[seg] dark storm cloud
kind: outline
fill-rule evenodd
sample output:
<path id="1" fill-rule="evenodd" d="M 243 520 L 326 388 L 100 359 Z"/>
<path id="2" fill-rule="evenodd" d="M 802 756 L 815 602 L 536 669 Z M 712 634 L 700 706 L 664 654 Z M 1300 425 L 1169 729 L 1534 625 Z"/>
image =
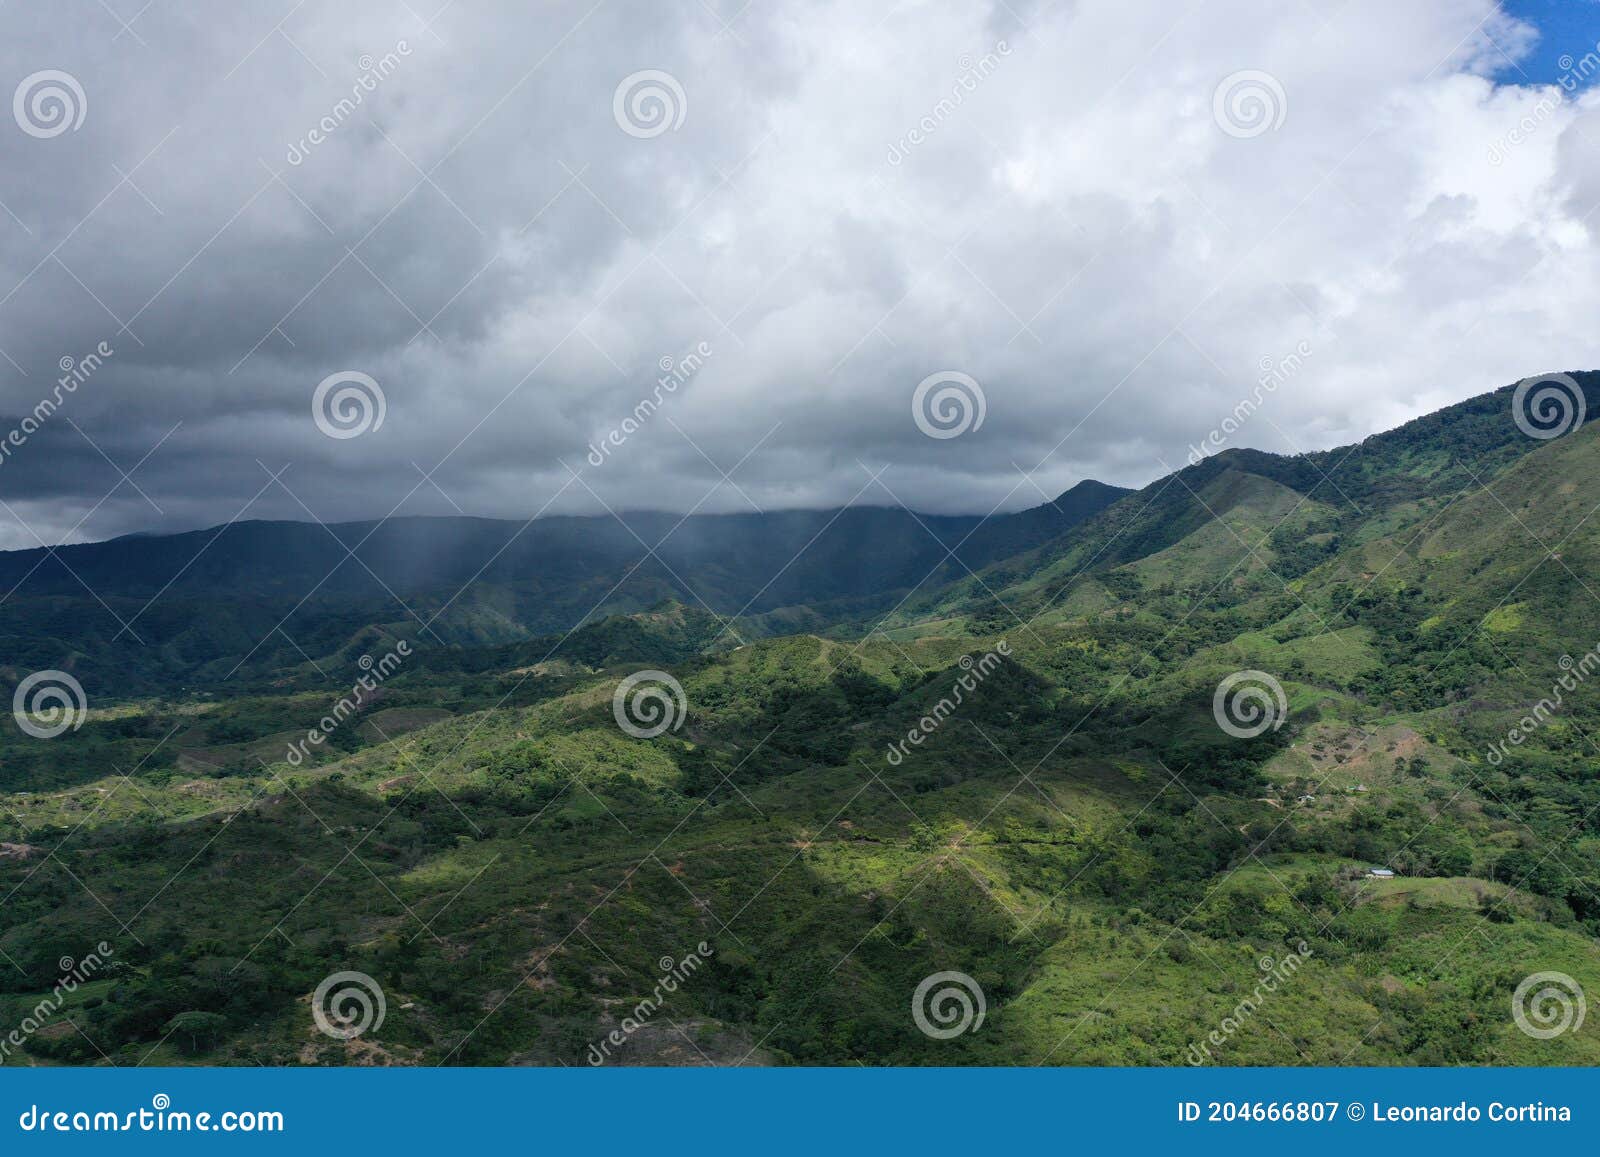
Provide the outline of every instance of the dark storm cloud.
<path id="1" fill-rule="evenodd" d="M 0 121 L 0 434 L 34 425 L 0 462 L 0 546 L 194 527 L 235 517 L 349 518 L 462 511 L 505 516 L 647 507 L 689 511 L 897 502 L 941 512 L 1025 507 L 1087 476 L 1134 484 L 1166 472 L 1250 393 L 1265 364 L 1296 356 L 1295 370 L 1232 442 L 1284 450 L 1334 445 L 1535 371 L 1586 365 L 1597 292 L 1593 230 L 1595 99 L 1490 80 L 1535 34 L 1477 0 L 1315 7 L 1215 3 L 1198 19 L 1155 4 L 580 3 L 443 5 L 308 2 L 285 10 L 119 7 L 89 1 L 0 8 L 0 96 L 52 68 L 80 84 L 86 104 L 79 128 Z M 984 394 L 983 424 L 951 439 L 928 437 L 912 419 L 912 392 L 930 373 L 969 373 Z M 339 370 L 369 374 L 383 392 L 383 424 L 355 438 L 329 438 L 312 418 L 313 391 Z M 1257 135 L 1224 131 L 1212 102 L 1222 78 L 1249 69 L 1269 73 L 1282 91 L 1282 123 Z M 661 72 L 670 128 L 618 124 L 614 96 L 626 76 Z M 112 351 L 41 420 L 36 407 L 101 342 Z"/>

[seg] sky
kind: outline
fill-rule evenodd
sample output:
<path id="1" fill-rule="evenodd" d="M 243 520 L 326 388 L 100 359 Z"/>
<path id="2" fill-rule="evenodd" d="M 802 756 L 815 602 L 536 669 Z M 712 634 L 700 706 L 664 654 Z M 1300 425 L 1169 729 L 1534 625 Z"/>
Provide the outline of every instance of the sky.
<path id="1" fill-rule="evenodd" d="M 0 549 L 185 530 L 243 518 L 342 520 L 463 513 L 506 518 L 643 509 L 712 513 L 865 503 L 978 514 L 1033 506 L 1086 478 L 1139 486 L 1224 445 L 1291 453 L 1338 446 L 1532 374 L 1600 367 L 1600 7 L 1586 0 L 1290 0 L 925 0 L 547 0 L 328 0 L 200 7 L 156 0 L 0 4 L 0 204 Z"/>

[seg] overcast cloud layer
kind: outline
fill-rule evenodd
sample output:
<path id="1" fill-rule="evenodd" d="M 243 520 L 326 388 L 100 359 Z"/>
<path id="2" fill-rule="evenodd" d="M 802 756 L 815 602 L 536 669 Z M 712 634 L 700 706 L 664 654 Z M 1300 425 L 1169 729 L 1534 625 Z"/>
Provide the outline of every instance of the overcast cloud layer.
<path id="1" fill-rule="evenodd" d="M 258 517 L 342 519 L 463 512 L 508 517 L 632 508 L 726 511 L 864 502 L 976 513 L 1030 506 L 1086 477 L 1137 486 L 1175 467 L 1254 390 L 1264 364 L 1299 363 L 1227 444 L 1288 451 L 1336 446 L 1535 372 L 1591 367 L 1600 299 L 1600 97 L 1528 83 L 1516 68 L 1538 34 L 1483 0 L 1352 0 L 1348 3 L 865 3 L 620 0 L 530 3 L 316 0 L 292 6 L 139 4 L 73 0 L 0 8 L 0 98 L 43 69 L 70 74 L 67 127 L 25 100 L 0 126 L 0 441 L 57 390 L 63 360 L 112 352 L 0 457 L 0 547 L 22 547 Z M 955 437 L 929 438 L 912 418 L 917 383 L 947 369 L 970 375 L 983 391 L 983 423 Z M 382 426 L 333 439 L 312 418 L 317 384 L 340 370 L 371 375 L 385 399 Z M 680 385 L 606 454 L 591 451 L 697 347 Z M 668 107 L 615 99 L 624 77 L 655 69 Z M 1215 100 L 1224 77 L 1254 69 L 1239 104 Z M 1600 35 L 1564 48 L 1578 70 Z"/>

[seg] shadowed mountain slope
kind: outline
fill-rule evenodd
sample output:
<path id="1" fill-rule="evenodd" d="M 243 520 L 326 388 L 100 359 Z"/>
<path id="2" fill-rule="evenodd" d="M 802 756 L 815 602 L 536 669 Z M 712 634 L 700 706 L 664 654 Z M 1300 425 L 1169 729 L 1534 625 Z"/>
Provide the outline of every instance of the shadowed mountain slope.
<path id="1" fill-rule="evenodd" d="M 399 518 L 377 523 L 244 522 L 173 536 L 131 536 L 103 543 L 0 553 L 0 628 L 10 666 L 70 669 L 102 695 L 131 695 L 182 682 L 255 676 L 331 654 L 373 627 L 433 646 L 501 643 L 571 628 L 596 617 L 642 610 L 669 597 L 725 617 L 769 614 L 839 604 L 855 613 L 891 602 L 917 584 L 934 586 L 994 560 L 1059 537 L 1127 492 L 1088 480 L 1039 508 L 989 518 L 929 516 L 887 507 L 686 517 L 653 512 L 601 517 L 552 517 L 524 523 L 467 518 Z M 836 616 L 825 609 L 800 616 L 824 624 Z M 756 622 L 742 631 L 758 635 L 775 629 Z"/>

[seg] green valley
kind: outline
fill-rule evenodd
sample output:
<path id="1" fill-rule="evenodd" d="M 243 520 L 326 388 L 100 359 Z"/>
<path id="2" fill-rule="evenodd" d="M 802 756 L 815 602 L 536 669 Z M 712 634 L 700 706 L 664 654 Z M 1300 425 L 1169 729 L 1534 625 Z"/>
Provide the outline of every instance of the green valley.
<path id="1" fill-rule="evenodd" d="M 45 667 L 75 676 L 89 704 L 78 724 L 46 740 L 9 725 L 0 739 L 0 1023 L 39 1022 L 5 1064 L 721 1064 L 1388 1065 L 1600 1063 L 1600 1024 L 1544 1037 L 1524 1031 L 1512 1007 L 1525 978 L 1554 972 L 1600 994 L 1600 683 L 1589 679 L 1600 629 L 1600 428 L 1537 441 L 1513 423 L 1509 387 L 1343 449 L 1292 457 L 1227 449 L 1131 493 L 1087 483 L 1037 510 L 990 520 L 929 520 L 894 510 L 671 526 L 596 527 L 533 524 L 526 555 L 512 526 L 306 527 L 237 523 L 218 549 L 146 538 L 4 559 L 7 684 Z M 360 972 L 383 992 L 383 1023 L 347 1040 L 317 1028 L 312 994 L 337 971 Z M 920 984 L 960 973 L 968 1030 L 945 1036 L 912 1011 Z M 63 968 L 104 944 L 112 964 L 39 1017 Z M 115 592 L 103 609 L 68 587 L 77 560 Z M 1268 688 L 1254 701 L 1222 694 L 1240 674 Z M 1600 412 L 1600 374 L 1577 374 L 1592 412 Z"/>

